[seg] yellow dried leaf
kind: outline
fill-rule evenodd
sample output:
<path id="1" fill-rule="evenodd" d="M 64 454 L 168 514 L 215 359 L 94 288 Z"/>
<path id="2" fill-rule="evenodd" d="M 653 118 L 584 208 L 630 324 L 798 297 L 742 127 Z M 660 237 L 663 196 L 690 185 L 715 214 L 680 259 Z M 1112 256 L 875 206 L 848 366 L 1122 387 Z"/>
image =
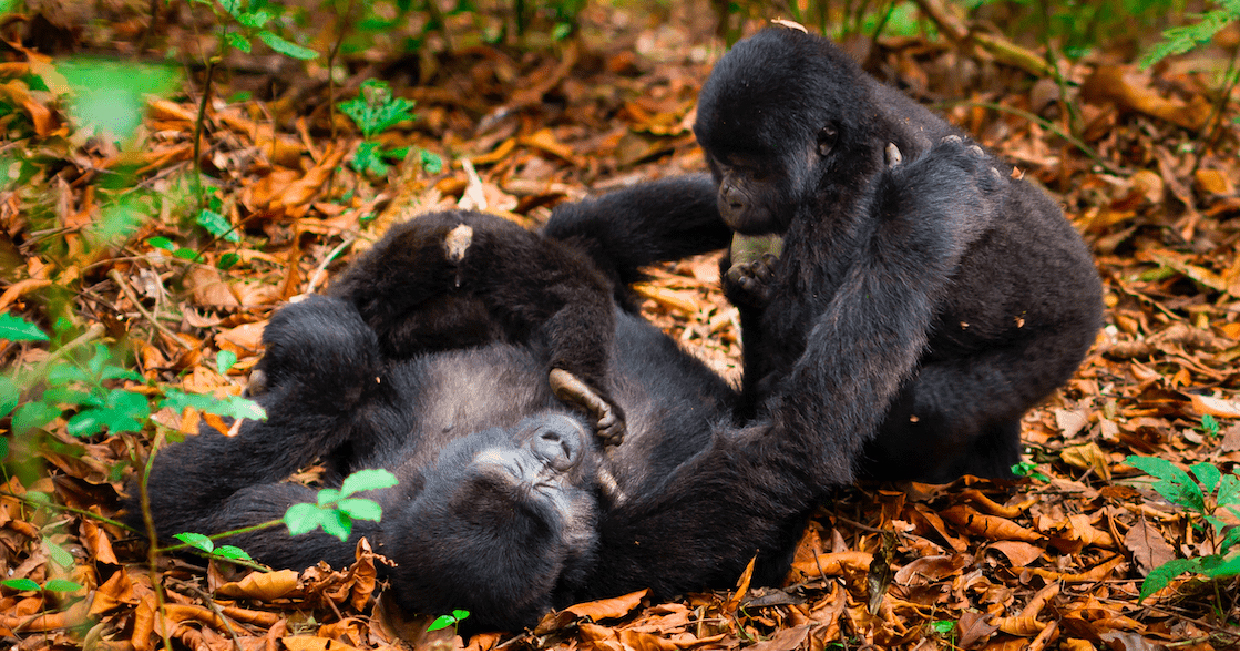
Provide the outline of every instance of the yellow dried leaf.
<path id="1" fill-rule="evenodd" d="M 643 590 L 614 598 L 595 601 L 570 606 L 564 609 L 580 617 L 589 617 L 595 621 L 606 618 L 622 617 L 638 607 L 643 599 L 648 595 L 649 590 Z"/>
<path id="2" fill-rule="evenodd" d="M 1067 448 L 1060 452 L 1060 456 L 1063 461 L 1077 468 L 1094 470 L 1103 480 L 1110 480 L 1110 466 L 1109 461 L 1104 452 L 1093 441 L 1084 445 Z"/>
<path id="3" fill-rule="evenodd" d="M 633 286 L 633 291 L 640 296 L 651 299 L 664 306 L 690 315 L 698 313 L 698 303 L 695 296 L 687 292 L 680 292 L 659 287 L 644 283 L 640 283 Z"/>
<path id="4" fill-rule="evenodd" d="M 1235 186 L 1229 176 L 1220 170 L 1202 168 L 1197 170 L 1195 177 L 1196 183 L 1201 190 L 1208 194 L 1229 196 L 1234 195 L 1236 191 Z"/>
<path id="5" fill-rule="evenodd" d="M 297 588 L 298 572 L 290 570 L 284 570 L 269 573 L 257 572 L 250 573 L 239 582 L 225 583 L 217 592 L 224 596 L 241 597 L 264 601 L 271 601 L 280 598 Z"/>
<path id="6" fill-rule="evenodd" d="M 1042 630 L 1043 627 L 1034 616 L 1014 615 L 1016 616 L 998 617 L 991 618 L 990 624 L 997 626 L 1000 631 L 1013 635 L 1024 636 L 1030 636 L 1035 635 Z"/>

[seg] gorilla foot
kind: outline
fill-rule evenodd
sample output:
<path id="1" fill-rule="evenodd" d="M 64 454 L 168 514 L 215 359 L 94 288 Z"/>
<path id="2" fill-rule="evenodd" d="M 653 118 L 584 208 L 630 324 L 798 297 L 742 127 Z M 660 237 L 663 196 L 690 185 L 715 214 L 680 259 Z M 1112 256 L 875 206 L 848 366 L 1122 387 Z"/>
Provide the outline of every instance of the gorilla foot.
<path id="1" fill-rule="evenodd" d="M 549 381 L 554 394 L 558 399 L 583 410 L 595 420 L 594 427 L 596 434 L 605 445 L 619 445 L 623 440 L 626 430 L 624 420 L 610 403 L 569 371 L 557 368 L 550 371 Z"/>

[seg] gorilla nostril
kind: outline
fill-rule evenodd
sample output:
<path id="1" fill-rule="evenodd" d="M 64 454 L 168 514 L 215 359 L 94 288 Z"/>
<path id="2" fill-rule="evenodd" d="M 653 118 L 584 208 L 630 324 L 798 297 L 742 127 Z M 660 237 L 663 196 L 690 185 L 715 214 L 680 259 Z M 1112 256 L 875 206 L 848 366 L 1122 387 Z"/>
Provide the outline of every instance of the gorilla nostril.
<path id="1" fill-rule="evenodd" d="M 545 429 L 540 433 L 539 437 L 545 441 L 552 442 L 562 441 L 562 438 L 559 433 L 549 429 Z"/>

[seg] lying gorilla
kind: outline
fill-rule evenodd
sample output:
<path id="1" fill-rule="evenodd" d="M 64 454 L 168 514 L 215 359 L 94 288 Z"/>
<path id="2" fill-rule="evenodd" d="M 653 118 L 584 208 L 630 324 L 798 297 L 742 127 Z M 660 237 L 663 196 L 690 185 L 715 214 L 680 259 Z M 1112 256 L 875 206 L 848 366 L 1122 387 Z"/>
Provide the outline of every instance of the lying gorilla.
<path id="1" fill-rule="evenodd" d="M 285 481 L 289 474 L 319 459 L 329 462 L 328 486 L 357 469 L 383 467 L 397 474 L 399 485 L 368 494 L 384 507 L 381 523 L 357 522 L 347 543 L 318 532 L 291 539 L 281 528 L 247 532 L 227 539 L 270 565 L 300 569 L 324 559 L 337 567 L 350 563 L 360 535 L 396 564 L 382 569 L 397 604 L 408 612 L 437 613 L 466 608 L 474 628 L 511 630 L 530 625 L 549 609 L 646 588 L 663 598 L 691 589 L 730 587 L 756 554 L 756 584 L 773 584 L 785 573 L 804 523 L 822 488 L 845 478 L 850 460 L 845 456 L 875 396 L 895 389 L 925 338 L 903 326 L 924 319 L 965 247 L 960 228 L 924 227 L 925 210 L 912 211 L 900 202 L 935 196 L 934 223 L 974 223 L 1006 181 L 991 175 L 988 162 L 955 143 L 946 143 L 883 176 L 892 197 L 875 242 L 893 252 L 856 273 L 849 291 L 881 292 L 892 299 L 885 313 L 850 303 L 814 333 L 833 363 L 813 400 L 775 398 L 763 407 L 766 417 L 740 429 L 732 424 L 735 392 L 676 343 L 617 302 L 611 336 L 602 336 L 609 362 L 601 386 L 626 414 L 628 433 L 623 445 L 602 452 L 579 413 L 556 400 L 549 382 L 550 351 L 538 336 L 445 349 L 407 350 L 404 360 L 385 356 L 392 345 L 377 333 L 401 332 L 401 323 L 366 322 L 349 292 L 310 298 L 277 310 L 264 333 L 266 383 L 258 399 L 268 412 L 266 422 L 247 421 L 233 439 L 211 429 L 157 453 L 149 479 L 150 508 L 161 539 L 183 531 L 218 533 L 280 518 L 292 503 L 315 501 L 313 489 Z M 606 277 L 634 279 L 641 264 L 726 244 L 728 231 L 699 206 L 686 206 L 678 198 L 710 180 L 699 178 L 652 184 L 556 212 L 545 233 L 588 253 Z M 416 288 L 418 278 L 450 269 L 457 246 L 433 228 L 428 241 L 384 240 L 370 258 L 412 260 L 405 246 L 442 252 L 405 268 L 381 266 L 393 288 Z M 455 212 L 430 219 L 472 224 L 474 237 L 499 230 L 478 214 Z M 524 245 L 512 253 L 537 266 L 540 249 Z M 417 311 L 399 310 L 391 318 L 404 321 Z M 485 321 L 496 316 L 471 308 L 470 313 Z"/>
<path id="2" fill-rule="evenodd" d="M 935 182 L 943 192 L 916 197 L 894 196 L 883 180 L 906 159 L 917 159 L 943 139 L 970 145 L 953 127 L 901 93 L 875 81 L 826 38 L 776 26 L 739 43 L 718 62 L 700 92 L 695 131 L 717 182 L 718 211 L 739 235 L 784 235 L 781 255 L 724 268 L 725 294 L 740 310 L 745 371 L 741 413 L 756 416 L 773 395 L 816 400 L 831 394 L 830 376 L 840 362 L 818 331 L 862 300 L 894 328 L 913 332 L 922 349 L 893 374 L 906 382 L 871 396 L 866 408 L 885 415 L 881 423 L 867 424 L 841 456 L 858 460 L 861 475 L 875 478 L 947 482 L 965 474 L 1006 478 L 1020 458 L 1020 423 L 1025 412 L 1072 376 L 1094 339 L 1102 316 L 1101 286 L 1091 255 L 1054 200 L 1036 185 L 1010 178 L 990 208 L 973 219 L 939 222 L 936 218 L 951 200 L 952 169 Z M 921 268 L 916 252 L 904 253 L 880 240 L 893 205 L 925 229 L 956 230 L 968 247 L 959 264 L 940 270 Z M 913 322 L 893 323 L 902 313 L 903 289 L 856 292 L 855 275 L 880 264 L 904 264 L 925 274 L 942 273 L 926 283 L 942 289 L 938 295 L 917 297 L 931 306 Z M 1011 168 L 972 146 L 999 175 L 1011 176 Z"/>

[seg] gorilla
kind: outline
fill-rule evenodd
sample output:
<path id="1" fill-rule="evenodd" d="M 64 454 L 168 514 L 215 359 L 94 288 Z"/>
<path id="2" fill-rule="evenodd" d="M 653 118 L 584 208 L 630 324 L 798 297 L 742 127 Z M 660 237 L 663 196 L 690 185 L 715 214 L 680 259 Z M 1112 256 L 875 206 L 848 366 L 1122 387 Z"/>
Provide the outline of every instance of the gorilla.
<path id="1" fill-rule="evenodd" d="M 383 507 L 381 522 L 355 521 L 348 542 L 317 531 L 291 539 L 283 529 L 252 530 L 225 538 L 266 564 L 299 569 L 324 560 L 338 567 L 349 564 L 362 535 L 393 564 L 380 567 L 395 603 L 410 614 L 470 610 L 469 629 L 521 629 L 552 609 L 647 588 L 662 599 L 689 590 L 730 587 L 755 556 L 754 584 L 774 584 L 785 574 L 808 515 L 826 487 L 851 477 L 851 457 L 873 412 L 871 396 L 893 393 L 923 348 L 926 333 L 917 327 L 948 288 L 946 280 L 1009 181 L 991 173 L 990 161 L 957 142 L 943 142 L 912 161 L 879 174 L 884 202 L 875 206 L 874 259 L 850 275 L 810 337 L 830 366 L 795 371 L 812 382 L 813 400 L 775 393 L 746 426 L 735 425 L 736 392 L 630 308 L 622 286 L 571 281 L 549 267 L 563 264 L 575 274 L 584 258 L 604 277 L 626 282 L 639 276 L 642 264 L 726 246 L 730 232 L 706 202 L 713 202 L 713 181 L 701 176 L 651 183 L 557 210 L 541 236 L 521 236 L 507 248 L 507 227 L 475 213 L 455 211 L 423 218 L 434 227 L 397 229 L 362 259 L 329 296 L 312 296 L 277 310 L 265 330 L 262 390 L 256 398 L 268 413 L 265 421 L 246 421 L 231 439 L 210 428 L 156 453 L 147 487 L 157 535 L 165 540 L 182 531 L 220 534 L 280 518 L 294 503 L 315 501 L 315 490 L 286 478 L 316 460 L 326 462 L 325 487 L 362 468 L 389 468 L 400 484 L 364 494 Z M 611 296 L 610 332 L 594 331 L 607 361 L 593 386 L 623 411 L 627 430 L 623 444 L 606 448 L 593 436 L 591 418 L 556 398 L 552 377 L 554 351 L 574 351 L 554 334 L 556 314 L 578 302 L 593 304 L 599 293 Z M 459 279 L 482 294 L 451 303 L 417 296 L 422 282 L 451 296 Z M 483 342 L 436 325 L 479 319 L 468 332 L 495 334 Z M 547 277 L 565 279 L 502 298 L 485 294 L 542 282 Z M 426 323 L 435 336 L 423 337 L 409 323 Z M 142 518 L 133 500 L 130 519 Z M 857 300 L 878 293 L 883 301 Z M 460 226 L 473 230 L 465 243 Z"/>
<path id="2" fill-rule="evenodd" d="M 1020 424 L 1024 413 L 1074 374 L 1102 323 L 1101 283 L 1088 250 L 1055 201 L 1040 188 L 1013 176 L 1013 171 L 915 101 L 866 75 L 850 58 L 827 39 L 791 28 L 773 27 L 739 43 L 718 62 L 700 92 L 695 131 L 717 185 L 717 207 L 722 218 L 739 236 L 782 235 L 782 253 L 751 260 L 723 260 L 724 293 L 740 310 L 744 374 L 740 412 L 746 418 L 767 419 L 770 400 L 841 400 L 829 377 L 843 360 L 822 336 L 843 311 L 874 310 L 880 322 L 862 324 L 866 331 L 900 330 L 913 333 L 918 349 L 891 376 L 903 381 L 850 402 L 882 414 L 881 422 L 858 429 L 855 445 L 835 450 L 842 458 L 857 460 L 862 478 L 948 482 L 966 473 L 986 477 L 1012 477 L 1011 466 L 1020 460 Z M 895 170 L 947 141 L 963 144 L 1006 180 L 997 198 L 970 218 L 939 221 L 951 203 L 965 200 L 950 185 L 919 197 L 896 195 L 885 181 Z M 894 247 L 884 240 L 894 218 L 928 229 L 957 231 L 940 237 L 960 239 L 967 247 L 959 263 L 942 269 L 919 267 L 922 252 Z M 862 292 L 855 278 L 877 265 L 898 265 L 937 277 L 923 280 L 939 294 L 915 297 L 930 309 L 917 312 L 897 303 L 907 295 L 907 288 L 874 287 Z M 839 426 L 816 418 L 809 424 L 819 429 Z"/>

